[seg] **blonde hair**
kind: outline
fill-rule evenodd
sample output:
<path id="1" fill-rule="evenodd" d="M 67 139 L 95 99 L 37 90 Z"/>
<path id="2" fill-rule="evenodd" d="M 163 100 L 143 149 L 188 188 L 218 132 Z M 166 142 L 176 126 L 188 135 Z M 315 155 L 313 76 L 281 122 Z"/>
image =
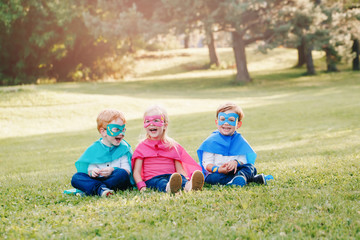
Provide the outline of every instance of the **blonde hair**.
<path id="1" fill-rule="evenodd" d="M 150 106 L 145 112 L 143 116 L 144 120 L 146 115 L 147 116 L 150 113 L 155 113 L 154 115 L 158 114 L 164 117 L 164 125 L 168 125 L 169 123 L 169 119 L 167 111 L 162 107 L 158 105 L 152 105 L 154 106 Z M 174 147 L 176 148 L 177 143 L 174 139 L 170 138 L 167 134 L 167 128 L 168 130 L 167 126 L 166 129 L 165 127 L 161 136 L 161 141 L 170 148 Z M 149 139 L 150 137 L 147 133 L 145 137 Z"/>
<path id="2" fill-rule="evenodd" d="M 218 118 L 218 115 L 220 112 L 224 112 L 229 110 L 233 111 L 237 114 L 239 115 L 239 121 L 243 120 L 244 114 L 242 110 L 239 106 L 234 103 L 230 102 L 227 103 L 223 104 L 218 107 L 216 114 L 216 118 Z"/>
<path id="3" fill-rule="evenodd" d="M 97 128 L 100 133 L 100 129 L 102 128 L 106 129 L 106 126 L 112 122 L 113 120 L 120 119 L 122 120 L 125 125 L 126 121 L 123 113 L 117 110 L 113 109 L 106 109 L 102 111 L 101 111 L 98 116 L 97 119 Z"/>

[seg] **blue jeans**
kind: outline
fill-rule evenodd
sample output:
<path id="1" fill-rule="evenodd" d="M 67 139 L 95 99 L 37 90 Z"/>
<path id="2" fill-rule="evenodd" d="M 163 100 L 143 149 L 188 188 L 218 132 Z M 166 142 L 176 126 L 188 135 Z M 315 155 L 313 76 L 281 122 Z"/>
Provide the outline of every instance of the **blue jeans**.
<path id="1" fill-rule="evenodd" d="M 248 163 L 243 165 L 238 166 L 237 171 L 235 174 L 231 173 L 231 172 L 227 174 L 217 173 L 212 173 L 207 176 L 204 182 L 214 185 L 216 184 L 225 185 L 231 181 L 235 176 L 242 176 L 246 177 L 247 183 L 252 181 L 254 176 L 257 174 L 257 170 L 253 164 Z"/>
<path id="2" fill-rule="evenodd" d="M 115 169 L 110 176 L 106 178 L 105 177 L 91 178 L 87 173 L 78 172 L 73 175 L 71 182 L 72 186 L 86 193 L 86 195 L 100 195 L 101 187 L 106 187 L 113 190 L 125 190 L 131 186 L 130 181 L 130 177 L 127 171 L 123 169 Z"/>
<path id="3" fill-rule="evenodd" d="M 152 178 L 146 181 L 145 181 L 147 189 L 148 188 L 152 188 L 162 192 L 166 192 L 166 186 L 172 174 L 162 174 L 164 175 L 159 175 Z M 181 175 L 182 179 L 182 187 L 183 189 L 185 185 L 187 181 L 187 179 L 182 175 Z"/>

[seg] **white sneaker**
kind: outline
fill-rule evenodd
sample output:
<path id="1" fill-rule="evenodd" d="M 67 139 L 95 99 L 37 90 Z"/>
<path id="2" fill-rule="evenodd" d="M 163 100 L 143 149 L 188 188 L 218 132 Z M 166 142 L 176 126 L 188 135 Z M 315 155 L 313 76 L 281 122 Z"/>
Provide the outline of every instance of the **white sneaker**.
<path id="1" fill-rule="evenodd" d="M 176 193 L 181 189 L 182 185 L 182 178 L 180 174 L 178 173 L 173 173 L 170 178 L 168 183 L 166 187 L 166 192 L 168 193 L 172 193 L 172 194 Z"/>
<path id="2" fill-rule="evenodd" d="M 101 197 L 107 197 L 114 194 L 114 190 L 108 189 L 110 188 L 105 188 L 103 187 L 101 191 Z"/>
<path id="3" fill-rule="evenodd" d="M 186 183 L 185 187 L 185 191 L 188 192 L 193 190 L 194 191 L 202 190 L 202 188 L 204 184 L 204 176 L 202 172 L 198 170 L 196 170 L 192 175 L 191 180 Z"/>

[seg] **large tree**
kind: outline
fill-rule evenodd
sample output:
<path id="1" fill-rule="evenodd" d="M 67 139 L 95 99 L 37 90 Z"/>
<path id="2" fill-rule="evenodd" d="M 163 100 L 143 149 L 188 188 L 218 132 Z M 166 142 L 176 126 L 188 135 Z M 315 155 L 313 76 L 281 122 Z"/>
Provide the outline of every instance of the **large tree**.
<path id="1" fill-rule="evenodd" d="M 242 0 L 225 0 L 223 1 L 219 1 L 219 6 L 215 16 L 216 22 L 220 25 L 222 30 L 231 32 L 233 41 L 233 49 L 237 68 L 236 81 L 238 83 L 243 83 L 250 82 L 251 80 L 247 67 L 246 53 L 245 49 L 247 46 L 260 40 L 267 41 L 280 35 L 283 28 L 286 23 L 278 16 L 281 14 L 283 6 L 288 6 L 292 4 L 292 1 L 268 0 L 252 0 L 248 1 Z"/>

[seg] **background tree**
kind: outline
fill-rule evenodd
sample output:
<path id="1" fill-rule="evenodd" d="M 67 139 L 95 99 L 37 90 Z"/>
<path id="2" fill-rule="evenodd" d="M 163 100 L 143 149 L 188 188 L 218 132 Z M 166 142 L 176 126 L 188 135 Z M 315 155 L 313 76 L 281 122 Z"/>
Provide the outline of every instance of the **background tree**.
<path id="1" fill-rule="evenodd" d="M 313 62 L 312 51 L 314 49 L 321 49 L 325 42 L 329 41 L 328 37 L 329 35 L 329 30 L 324 26 L 324 22 L 329 18 L 323 12 L 319 4 L 319 1 L 315 2 L 308 0 L 299 0 L 295 2 L 295 7 L 287 7 L 283 8 L 284 14 L 287 18 L 290 25 L 289 34 L 285 41 L 288 46 L 295 46 L 298 50 L 298 62 L 297 66 L 301 66 L 304 59 L 305 61 L 308 75 L 312 75 L 316 74 L 315 67 Z"/>
<path id="2" fill-rule="evenodd" d="M 0 45 L 1 49 L 0 54 L 0 72 L 1 80 L 0 84 L 5 85 L 24 83 L 34 83 L 38 78 L 46 75 L 52 68 L 51 60 L 57 53 L 56 47 L 64 46 L 67 39 L 63 34 L 64 30 L 74 17 L 74 5 L 69 1 L 37 1 L 33 0 L 23 1 L 8 0 L 0 2 L 0 27 L 1 31 L 0 40 Z"/>
<path id="3" fill-rule="evenodd" d="M 353 70 L 360 70 L 359 60 L 360 48 L 359 50 L 360 28 L 360 2 L 357 0 L 342 0 L 341 3 L 343 10 L 346 14 L 346 21 L 347 19 L 346 24 L 341 26 L 343 30 L 351 33 L 351 37 L 353 42 L 352 45 L 353 60 L 352 61 Z M 340 1 L 332 0 L 328 0 L 329 3 L 334 4 L 339 2 Z"/>
<path id="4" fill-rule="evenodd" d="M 247 67 L 246 54 L 245 50 L 246 46 L 261 40 L 266 42 L 275 37 L 276 34 L 280 34 L 285 23 L 280 20 L 279 15 L 282 8 L 292 4 L 292 1 L 262 0 L 253 0 L 249 1 L 237 0 L 225 0 L 218 3 L 218 8 L 215 16 L 215 20 L 220 26 L 222 30 L 230 32 L 232 33 L 233 47 L 237 71 L 236 78 L 236 83 L 243 83 L 250 82 L 251 80 Z"/>
<path id="5" fill-rule="evenodd" d="M 214 65 L 219 66 L 219 59 L 216 50 L 214 34 L 214 24 L 216 24 L 214 20 L 214 15 L 217 9 L 218 5 L 216 0 L 163 0 L 163 8 L 157 10 L 164 12 L 164 8 L 167 14 L 165 18 L 162 14 L 162 20 L 170 21 L 170 28 L 175 28 L 177 33 L 187 32 L 187 35 L 194 30 L 198 29 L 205 32 L 206 45 L 207 45 L 209 53 L 210 65 Z"/>
<path id="6" fill-rule="evenodd" d="M 7 85 L 29 83 L 34 83 L 40 78 L 45 78 L 52 77 L 60 81 L 85 80 L 91 73 L 96 80 L 95 76 L 101 77 L 105 69 L 97 61 L 109 55 L 113 50 L 108 42 L 93 37 L 85 26 L 82 18 L 83 12 L 89 9 L 94 8 L 93 1 L 80 0 L 75 2 L 70 0 L 59 1 L 15 0 L 8 0 L 0 3 L 0 28 L 3 32 L 0 36 L 0 44 L 1 48 L 0 55 L 0 72 L 1 80 L 0 84 Z"/>
<path id="7" fill-rule="evenodd" d="M 352 39 L 353 40 L 352 51 L 353 55 L 352 68 L 355 72 L 356 71 L 360 70 L 360 63 L 359 59 L 360 51 L 360 46 L 359 42 L 360 38 L 360 2 L 356 5 L 354 4 L 349 6 L 347 11 L 348 11 L 352 17 L 350 21 L 348 22 L 350 26 Z"/>

